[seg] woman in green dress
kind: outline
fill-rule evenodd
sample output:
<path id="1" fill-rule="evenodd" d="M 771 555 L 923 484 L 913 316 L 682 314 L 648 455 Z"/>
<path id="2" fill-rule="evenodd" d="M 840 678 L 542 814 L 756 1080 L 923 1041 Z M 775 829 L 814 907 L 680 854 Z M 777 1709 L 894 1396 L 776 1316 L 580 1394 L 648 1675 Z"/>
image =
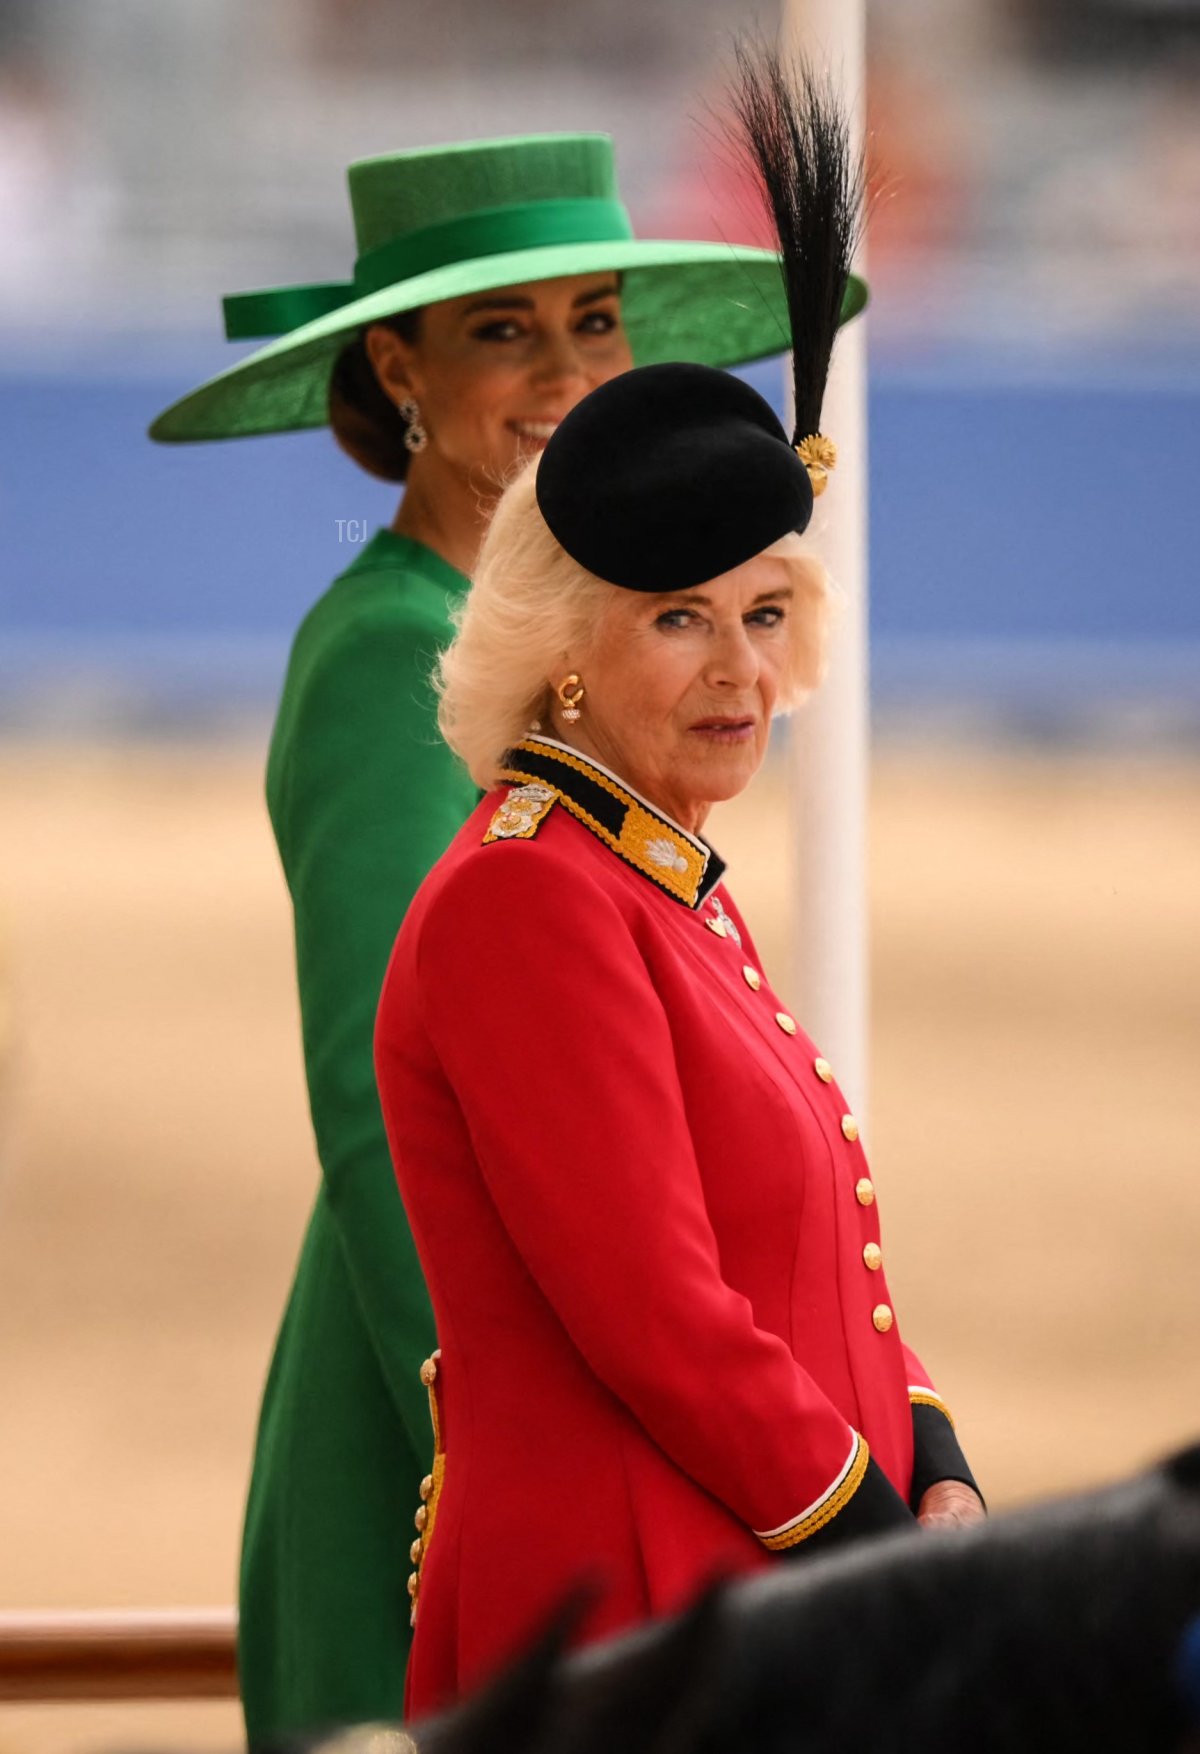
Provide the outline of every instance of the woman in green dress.
<path id="1" fill-rule="evenodd" d="M 506 479 L 593 386 L 634 364 L 674 358 L 727 366 L 780 351 L 787 321 L 776 257 L 759 249 L 634 239 L 616 190 L 610 143 L 604 135 L 553 135 L 448 147 L 360 160 L 347 173 L 358 248 L 353 281 L 238 294 L 224 300 L 229 338 L 278 336 L 159 415 L 150 436 L 169 443 L 331 426 L 338 441 L 370 474 L 407 484 L 392 526 L 380 529 L 304 618 L 293 645 L 267 767 L 267 801 L 294 908 L 304 1053 L 321 1180 L 266 1384 L 244 1531 L 240 1586 L 239 1666 L 251 1745 L 339 1724 L 400 1717 L 409 1634 L 408 1572 L 414 1510 L 433 1446 L 420 1366 L 435 1344 L 430 1307 L 390 1162 L 371 1066 L 374 1016 L 392 944 L 412 896 L 478 799 L 468 775 L 438 737 L 429 670 L 451 627 L 491 507 Z"/>

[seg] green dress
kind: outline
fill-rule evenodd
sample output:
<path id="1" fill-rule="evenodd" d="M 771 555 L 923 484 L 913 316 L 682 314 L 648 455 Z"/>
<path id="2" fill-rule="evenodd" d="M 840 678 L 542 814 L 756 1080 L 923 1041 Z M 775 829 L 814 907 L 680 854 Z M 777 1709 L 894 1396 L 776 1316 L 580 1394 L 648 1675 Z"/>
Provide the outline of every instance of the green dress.
<path id="1" fill-rule="evenodd" d="M 450 611 L 468 583 L 456 569 L 419 543 L 381 529 L 307 615 L 294 642 L 268 762 L 266 798 L 293 904 L 307 1084 L 322 1176 L 266 1384 L 245 1524 L 241 1564 L 239 1658 L 247 1730 L 252 1745 L 337 1723 L 400 1717 L 410 1628 L 407 1578 L 419 1484 L 433 1455 L 427 1396 L 417 1372 L 436 1342 L 429 1302 L 389 1157 L 373 1071 L 373 1020 L 393 941 L 414 892 L 480 796 L 438 734 L 429 676 L 435 652 L 451 638 Z"/>

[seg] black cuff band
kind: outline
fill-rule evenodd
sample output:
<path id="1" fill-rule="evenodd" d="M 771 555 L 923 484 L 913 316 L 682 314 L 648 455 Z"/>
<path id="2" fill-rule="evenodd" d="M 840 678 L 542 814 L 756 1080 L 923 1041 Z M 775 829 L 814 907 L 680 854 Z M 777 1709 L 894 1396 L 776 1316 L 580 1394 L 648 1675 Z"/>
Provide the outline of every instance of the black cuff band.
<path id="1" fill-rule="evenodd" d="M 832 1551 L 839 1546 L 862 1537 L 915 1527 L 914 1517 L 872 1456 L 861 1483 L 842 1510 L 826 1524 L 802 1542 L 782 1550 L 781 1556 L 788 1559 Z"/>
<path id="2" fill-rule="evenodd" d="M 914 1514 L 919 1510 L 921 1499 L 927 1489 L 940 1481 L 953 1480 L 966 1484 L 983 1500 L 948 1416 L 938 1408 L 927 1403 L 912 1403 L 914 1458 L 909 1504 Z"/>

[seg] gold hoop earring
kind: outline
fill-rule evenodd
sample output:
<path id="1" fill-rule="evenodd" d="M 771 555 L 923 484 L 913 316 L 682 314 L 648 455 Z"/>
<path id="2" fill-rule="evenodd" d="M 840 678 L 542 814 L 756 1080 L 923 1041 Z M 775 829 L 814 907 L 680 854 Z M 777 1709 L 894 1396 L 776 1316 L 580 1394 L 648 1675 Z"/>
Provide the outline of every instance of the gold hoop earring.
<path id="1" fill-rule="evenodd" d="M 556 693 L 562 708 L 562 717 L 569 722 L 577 722 L 581 716 L 579 705 L 585 694 L 585 690 L 577 674 L 572 673 L 562 680 L 557 688 Z"/>

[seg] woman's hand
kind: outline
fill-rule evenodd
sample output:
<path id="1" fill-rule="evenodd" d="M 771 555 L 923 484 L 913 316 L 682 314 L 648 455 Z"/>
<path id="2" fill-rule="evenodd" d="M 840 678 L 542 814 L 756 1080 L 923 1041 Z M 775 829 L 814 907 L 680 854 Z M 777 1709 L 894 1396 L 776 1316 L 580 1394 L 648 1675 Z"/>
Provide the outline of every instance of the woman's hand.
<path id="1" fill-rule="evenodd" d="M 937 1482 L 926 1490 L 921 1499 L 917 1518 L 923 1529 L 965 1527 L 983 1519 L 986 1514 L 982 1501 L 971 1487 L 960 1481 L 947 1480 Z"/>

